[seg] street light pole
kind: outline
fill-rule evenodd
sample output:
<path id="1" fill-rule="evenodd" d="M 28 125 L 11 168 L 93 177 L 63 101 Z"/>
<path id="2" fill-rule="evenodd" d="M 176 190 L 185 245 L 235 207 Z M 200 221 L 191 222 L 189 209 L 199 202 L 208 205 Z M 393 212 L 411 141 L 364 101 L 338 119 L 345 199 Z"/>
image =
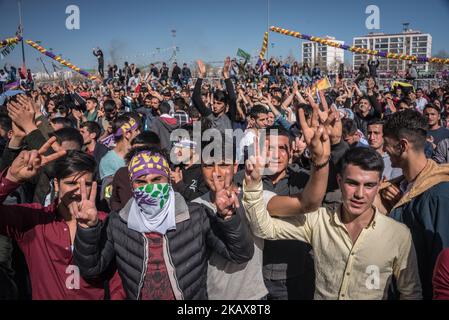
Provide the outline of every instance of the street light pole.
<path id="1" fill-rule="evenodd" d="M 270 0 L 267 0 L 267 32 L 270 32 L 270 22 L 269 24 L 270 18 L 269 12 L 270 10 Z M 268 62 L 269 54 L 269 46 L 267 45 L 266 56 Z"/>
<path id="2" fill-rule="evenodd" d="M 21 33 L 22 38 L 21 42 L 22 50 L 22 56 L 23 66 L 25 66 L 25 62 L 26 62 L 25 58 L 25 54 L 23 36 L 23 24 L 22 15 L 21 0 L 18 0 L 19 19 L 19 26 Z M 23 70 L 24 72 L 26 71 L 24 70 Z"/>

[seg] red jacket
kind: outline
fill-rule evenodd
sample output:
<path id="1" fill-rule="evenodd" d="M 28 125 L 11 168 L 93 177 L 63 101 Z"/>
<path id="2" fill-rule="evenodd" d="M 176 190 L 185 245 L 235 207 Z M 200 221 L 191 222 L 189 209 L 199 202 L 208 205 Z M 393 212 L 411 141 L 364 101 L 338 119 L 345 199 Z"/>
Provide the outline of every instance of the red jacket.
<path id="1" fill-rule="evenodd" d="M 11 205 L 0 205 L 0 233 L 16 240 L 24 254 L 30 274 L 33 300 L 99 300 L 104 299 L 104 283 L 103 279 L 88 282 L 79 276 L 78 268 L 72 264 L 72 254 L 70 232 L 68 226 L 62 217 L 57 214 L 55 203 L 47 208 L 33 202 L 33 204 Z M 124 299 L 125 295 L 117 272 L 112 271 L 113 276 L 109 282 L 111 298 L 115 300 Z M 0 176 L 0 204 L 4 201 L 8 195 L 19 186 L 5 178 L 6 170 Z M 99 213 L 99 218 L 103 220 L 107 217 L 105 213 Z"/>
<path id="2" fill-rule="evenodd" d="M 438 300 L 449 300 L 449 247 L 441 252 L 437 259 L 434 271 L 433 278 L 433 299 Z"/>

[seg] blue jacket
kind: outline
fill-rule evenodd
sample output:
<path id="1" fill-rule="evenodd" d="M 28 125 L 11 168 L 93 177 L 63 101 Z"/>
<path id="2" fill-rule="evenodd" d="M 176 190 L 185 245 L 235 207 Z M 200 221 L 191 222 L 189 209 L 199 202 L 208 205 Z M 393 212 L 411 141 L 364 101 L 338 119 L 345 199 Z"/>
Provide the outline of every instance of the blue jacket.
<path id="1" fill-rule="evenodd" d="M 428 160 L 427 165 L 417 178 L 412 187 L 403 197 L 393 209 L 390 214 L 392 218 L 407 225 L 410 229 L 417 255 L 418 264 L 424 299 L 432 299 L 432 276 L 436 260 L 440 252 L 445 248 L 449 247 L 449 165 L 437 165 L 433 160 Z"/>

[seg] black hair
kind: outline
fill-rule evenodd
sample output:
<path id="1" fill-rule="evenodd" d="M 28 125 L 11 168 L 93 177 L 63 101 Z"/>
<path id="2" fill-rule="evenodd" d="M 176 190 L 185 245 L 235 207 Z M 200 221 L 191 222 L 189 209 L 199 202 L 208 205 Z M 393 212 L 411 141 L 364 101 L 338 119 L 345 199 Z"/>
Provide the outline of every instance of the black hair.
<path id="1" fill-rule="evenodd" d="M 383 126 L 385 122 L 384 121 L 384 120 L 378 118 L 374 118 L 369 121 L 368 120 L 367 127 L 373 125 L 381 125 Z"/>
<path id="2" fill-rule="evenodd" d="M 12 121 L 10 117 L 2 114 L 1 116 L 0 114 L 0 128 L 7 132 L 11 130 L 12 130 Z"/>
<path id="3" fill-rule="evenodd" d="M 403 99 L 399 101 L 399 104 L 403 103 L 407 105 L 408 106 L 412 106 L 413 103 L 412 102 L 410 98 L 406 97 L 404 98 Z"/>
<path id="4" fill-rule="evenodd" d="M 83 137 L 82 136 L 78 129 L 72 128 L 63 128 L 49 134 L 51 137 L 54 136 L 57 138 L 57 142 L 60 144 L 67 141 L 74 142 L 78 144 L 79 148 L 80 151 L 84 143 Z"/>
<path id="5" fill-rule="evenodd" d="M 426 119 L 419 111 L 408 109 L 401 112 L 395 113 L 390 116 L 384 125 L 383 132 L 385 136 L 393 138 L 397 140 L 404 139 L 410 141 L 415 151 L 424 150 L 428 128 L 428 124 Z"/>
<path id="6" fill-rule="evenodd" d="M 259 114 L 268 114 L 269 112 L 269 111 L 265 106 L 258 104 L 257 104 L 253 106 L 250 111 L 249 114 L 250 117 L 256 120 L 258 118 Z"/>
<path id="7" fill-rule="evenodd" d="M 159 107 L 159 110 L 161 114 L 169 114 L 169 113 L 171 109 L 171 108 L 170 104 L 166 101 L 165 101 L 161 103 Z"/>
<path id="8" fill-rule="evenodd" d="M 87 101 L 91 101 L 94 102 L 97 106 L 98 104 L 98 99 L 94 97 L 90 97 L 86 99 L 86 103 Z"/>
<path id="9" fill-rule="evenodd" d="M 55 110 L 56 110 L 57 104 L 58 104 L 56 99 L 52 98 L 48 98 L 48 100 L 47 98 L 44 105 L 44 109 L 48 112 L 48 106 L 50 102 L 53 102 L 55 106 L 54 109 Z"/>
<path id="10" fill-rule="evenodd" d="M 63 117 L 57 117 L 52 119 L 51 118 L 50 122 L 55 125 L 58 124 L 63 126 L 63 128 L 74 128 L 74 123 L 69 118 Z"/>
<path id="11" fill-rule="evenodd" d="M 339 164 L 339 171 L 341 176 L 349 164 L 359 167 L 363 170 L 368 171 L 374 171 L 378 172 L 380 178 L 382 177 L 384 169 L 384 162 L 382 156 L 378 152 L 373 149 L 364 147 L 355 147 L 348 150 L 344 155 Z"/>
<path id="12" fill-rule="evenodd" d="M 105 113 L 109 113 L 116 109 L 116 104 L 114 100 L 108 99 L 110 100 L 106 100 L 103 104 L 104 111 Z"/>
<path id="13" fill-rule="evenodd" d="M 190 118 L 200 118 L 201 116 L 201 115 L 197 108 L 189 108 L 187 112 Z"/>
<path id="14" fill-rule="evenodd" d="M 423 111 L 423 112 L 427 109 L 431 108 L 432 109 L 436 110 L 438 113 L 439 114 L 441 113 L 441 109 L 436 105 L 432 103 L 427 104 L 424 108 Z"/>
<path id="15" fill-rule="evenodd" d="M 216 90 L 213 94 L 214 101 L 217 101 L 222 102 L 226 104 L 228 103 L 228 96 L 226 92 L 222 90 Z"/>
<path id="16" fill-rule="evenodd" d="M 148 146 L 160 147 L 160 140 L 159 136 L 155 133 L 150 131 L 146 131 L 142 132 L 138 135 L 131 141 L 131 145 L 133 146 L 137 144 L 140 144 Z"/>
<path id="17" fill-rule="evenodd" d="M 291 133 L 282 126 L 277 125 L 273 125 L 273 126 L 267 128 L 266 131 L 266 135 L 267 139 L 269 136 L 283 136 L 288 138 L 289 139 L 289 143 L 290 145 L 294 138 L 294 137 Z"/>
<path id="18" fill-rule="evenodd" d="M 355 121 L 351 119 L 343 119 L 342 122 L 342 133 L 343 137 L 345 137 L 349 135 L 355 134 L 357 131 L 358 130 L 357 125 Z"/>
<path id="19" fill-rule="evenodd" d="M 96 139 L 97 141 L 101 134 L 101 128 L 99 124 L 97 122 L 93 121 L 86 121 L 81 124 L 80 127 L 81 128 L 85 127 L 89 133 L 94 133 L 96 134 L 95 141 Z"/>
<path id="20" fill-rule="evenodd" d="M 60 104 L 57 106 L 56 106 L 55 110 L 61 114 L 63 114 L 68 115 L 70 110 L 66 105 Z"/>
<path id="21" fill-rule="evenodd" d="M 178 110 L 187 111 L 188 107 L 187 103 L 185 102 L 184 98 L 180 97 L 178 97 L 174 99 L 175 110 Z"/>
<path id="22" fill-rule="evenodd" d="M 64 157 L 57 159 L 52 165 L 53 176 L 59 180 L 69 177 L 75 174 L 84 173 L 91 173 L 95 176 L 97 164 L 94 158 L 86 153 L 81 151 L 75 150 L 69 150 Z"/>

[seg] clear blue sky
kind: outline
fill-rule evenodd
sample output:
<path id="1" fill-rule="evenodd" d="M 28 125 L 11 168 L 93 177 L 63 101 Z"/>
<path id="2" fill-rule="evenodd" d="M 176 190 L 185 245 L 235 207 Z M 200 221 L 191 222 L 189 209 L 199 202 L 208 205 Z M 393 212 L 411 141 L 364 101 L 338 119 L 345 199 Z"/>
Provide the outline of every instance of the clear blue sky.
<path id="1" fill-rule="evenodd" d="M 208 61 L 222 60 L 226 55 L 234 56 L 239 47 L 254 55 L 260 49 L 264 32 L 267 27 L 267 0 L 182 0 L 137 0 L 115 1 L 93 0 L 22 0 L 25 34 L 26 39 L 42 41 L 42 45 L 83 68 L 95 67 L 96 59 L 91 52 L 93 47 L 100 46 L 105 54 L 106 64 L 110 61 L 112 56 L 123 57 L 146 53 L 147 57 L 127 58 L 140 64 L 169 58 L 169 51 L 153 56 L 149 55 L 157 48 L 167 48 L 172 46 L 171 29 L 177 29 L 176 45 L 180 47 L 178 62 L 191 62 L 198 58 Z M 401 22 L 410 22 L 412 29 L 430 33 L 433 37 L 433 55 L 442 50 L 449 51 L 449 0 L 406 1 L 366 0 L 321 0 L 315 1 L 271 0 L 269 24 L 317 36 L 329 35 L 352 44 L 352 37 L 367 34 L 365 9 L 370 3 L 380 7 L 381 32 L 396 33 L 402 30 Z M 18 24 L 18 12 L 16 0 L 0 0 L 0 39 L 13 36 Z M 290 53 L 300 60 L 300 40 L 270 33 L 270 54 L 286 57 Z M 79 5 L 81 21 L 80 30 L 67 30 L 65 26 L 67 15 L 65 11 L 69 4 Z M 35 49 L 25 46 L 28 65 L 36 71 L 41 69 L 41 63 L 36 61 L 40 55 Z M 13 53 L 0 63 L 19 64 L 21 57 L 20 47 L 16 47 Z M 346 52 L 346 61 L 351 61 L 351 53 Z M 50 58 L 43 58 L 49 67 Z"/>

